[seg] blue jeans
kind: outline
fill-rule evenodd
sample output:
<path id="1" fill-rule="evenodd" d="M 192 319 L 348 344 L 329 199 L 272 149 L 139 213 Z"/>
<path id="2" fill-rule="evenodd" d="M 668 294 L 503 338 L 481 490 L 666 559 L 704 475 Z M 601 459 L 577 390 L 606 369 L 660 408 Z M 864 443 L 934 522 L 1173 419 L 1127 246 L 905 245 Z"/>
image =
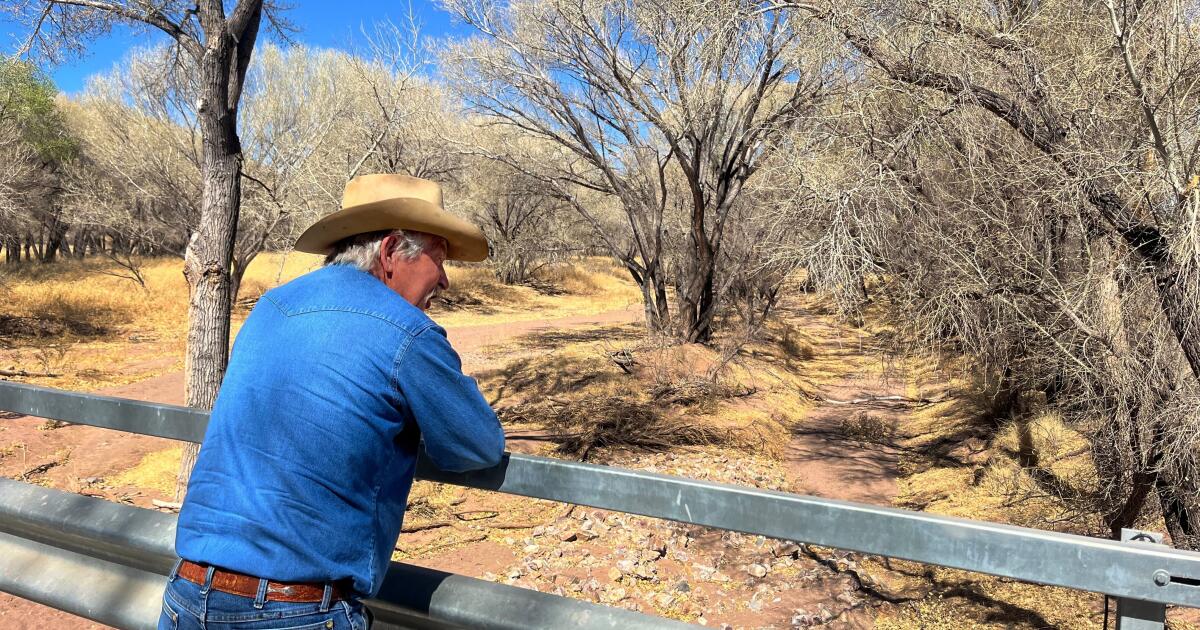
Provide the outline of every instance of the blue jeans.
<path id="1" fill-rule="evenodd" d="M 177 577 L 177 567 L 171 574 L 164 596 L 158 630 L 366 630 L 369 625 L 364 606 L 358 601 L 337 601 L 302 603 L 267 601 L 263 598 L 250 598 L 226 593 Z M 259 592 L 266 592 L 264 582 Z M 211 585 L 211 575 L 207 581 Z"/>

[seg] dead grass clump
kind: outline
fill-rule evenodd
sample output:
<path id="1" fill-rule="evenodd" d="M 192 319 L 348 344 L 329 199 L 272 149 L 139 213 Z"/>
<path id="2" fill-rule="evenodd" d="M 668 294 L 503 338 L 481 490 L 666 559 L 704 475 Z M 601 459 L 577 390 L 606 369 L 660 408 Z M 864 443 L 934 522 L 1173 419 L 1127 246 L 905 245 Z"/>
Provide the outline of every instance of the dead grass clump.
<path id="1" fill-rule="evenodd" d="M 794 359 L 806 361 L 811 360 L 816 357 L 816 351 L 812 344 L 800 338 L 791 326 L 787 326 L 778 341 L 780 347 L 787 356 Z"/>
<path id="2" fill-rule="evenodd" d="M 107 333 L 107 328 L 87 321 L 67 320 L 33 317 L 25 317 L 0 314 L 0 337 L 11 339 L 51 337 L 60 337 L 66 335 L 71 335 L 79 337 L 101 336 Z"/>
<path id="3" fill-rule="evenodd" d="M 572 264 L 563 264 L 543 267 L 533 274 L 534 287 L 548 286 L 562 293 L 577 295 L 595 295 L 603 292 L 603 287 L 596 279 L 594 273 Z"/>
<path id="4" fill-rule="evenodd" d="M 559 452 L 585 459 L 597 448 L 606 448 L 656 452 L 680 446 L 697 446 L 719 444 L 730 438 L 727 430 L 690 422 L 684 419 L 665 416 L 651 404 L 629 400 L 621 397 L 605 397 L 578 401 L 562 405 L 557 412 L 542 418 L 542 424 L 559 442 Z"/>
<path id="5" fill-rule="evenodd" d="M 448 266 L 447 273 L 450 283 L 448 290 L 442 293 L 435 302 L 435 309 L 446 309 L 453 310 L 474 307 L 506 305 L 519 305 L 528 301 L 527 291 L 501 283 L 490 268 L 483 266 Z"/>
<path id="6" fill-rule="evenodd" d="M 839 429 L 842 434 L 849 438 L 866 442 L 891 441 L 895 436 L 896 432 L 895 425 L 869 413 L 860 411 L 842 419 Z"/>
<path id="7" fill-rule="evenodd" d="M 109 477 L 104 481 L 109 486 L 129 486 L 146 489 L 151 489 L 169 496 L 174 492 L 179 468 L 182 456 L 182 449 L 177 447 L 147 454 L 142 459 L 136 466 Z"/>
<path id="8" fill-rule="evenodd" d="M 651 398 L 657 403 L 667 406 L 678 406 L 711 405 L 721 400 L 749 395 L 755 393 L 755 388 L 734 387 L 723 384 L 712 379 L 697 378 L 676 382 L 657 383 L 650 391 Z"/>

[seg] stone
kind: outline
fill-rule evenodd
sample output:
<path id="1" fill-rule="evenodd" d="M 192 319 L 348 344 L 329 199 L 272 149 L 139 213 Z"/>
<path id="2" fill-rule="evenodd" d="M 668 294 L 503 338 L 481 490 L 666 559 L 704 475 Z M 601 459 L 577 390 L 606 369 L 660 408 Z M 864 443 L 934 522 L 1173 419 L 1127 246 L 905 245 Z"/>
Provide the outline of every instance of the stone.
<path id="1" fill-rule="evenodd" d="M 800 548 L 797 544 L 790 542 L 785 542 L 775 546 L 772 550 L 772 554 L 776 557 L 796 557 L 800 552 Z"/>
<path id="2" fill-rule="evenodd" d="M 637 577 L 644 580 L 652 580 L 656 578 L 657 570 L 653 565 L 644 565 L 640 564 L 635 567 L 633 574 Z"/>
<path id="3" fill-rule="evenodd" d="M 680 580 L 673 587 L 675 591 L 684 593 L 692 591 L 690 584 L 685 580 Z"/>
<path id="4" fill-rule="evenodd" d="M 607 574 L 610 580 L 615 581 L 619 581 L 622 576 L 622 571 L 615 567 L 613 567 L 608 570 Z"/>
<path id="5" fill-rule="evenodd" d="M 571 530 L 564 530 L 559 533 L 559 540 L 563 542 L 571 542 L 577 540 L 578 536 L 576 532 Z"/>
<path id="6" fill-rule="evenodd" d="M 602 602 L 609 603 L 614 603 L 624 600 L 627 596 L 626 590 L 622 587 L 613 587 L 611 588 L 607 588 L 601 592 L 600 599 Z"/>
<path id="7" fill-rule="evenodd" d="M 756 563 L 748 566 L 747 572 L 751 575 L 756 578 L 762 578 L 766 576 L 768 572 L 768 568 L 760 564 Z"/>
<path id="8" fill-rule="evenodd" d="M 529 554 L 536 553 L 541 548 L 535 544 L 531 544 L 523 547 L 523 553 Z"/>
<path id="9" fill-rule="evenodd" d="M 625 574 L 633 573 L 635 566 L 634 562 L 628 559 L 624 559 L 616 562 L 616 569 Z"/>

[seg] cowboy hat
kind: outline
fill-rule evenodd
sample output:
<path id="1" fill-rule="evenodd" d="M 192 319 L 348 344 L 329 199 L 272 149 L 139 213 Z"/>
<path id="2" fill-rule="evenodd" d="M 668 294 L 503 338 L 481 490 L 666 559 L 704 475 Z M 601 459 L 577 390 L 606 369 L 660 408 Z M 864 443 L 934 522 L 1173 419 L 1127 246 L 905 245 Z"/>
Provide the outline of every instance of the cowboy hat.
<path id="1" fill-rule="evenodd" d="M 481 261 L 487 258 L 489 251 L 488 239 L 477 226 L 446 211 L 443 206 L 441 186 L 436 182 L 400 174 L 374 174 L 355 177 L 346 185 L 341 209 L 317 221 L 296 240 L 295 250 L 309 253 L 327 255 L 336 243 L 348 237 L 375 231 L 402 229 L 433 234 L 447 239 L 447 259 L 470 261 Z"/>

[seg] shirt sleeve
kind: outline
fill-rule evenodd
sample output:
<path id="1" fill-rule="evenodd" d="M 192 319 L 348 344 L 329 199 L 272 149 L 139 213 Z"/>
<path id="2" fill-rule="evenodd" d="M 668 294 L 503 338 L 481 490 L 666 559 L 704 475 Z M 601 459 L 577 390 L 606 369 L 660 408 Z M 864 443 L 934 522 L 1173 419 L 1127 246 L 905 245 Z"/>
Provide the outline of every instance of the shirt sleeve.
<path id="1" fill-rule="evenodd" d="M 462 372 L 460 358 L 451 346 L 443 328 L 433 325 L 415 336 L 407 349 L 398 359 L 397 384 L 421 432 L 426 454 L 431 462 L 439 469 L 451 472 L 460 472 L 496 466 L 504 454 L 505 438 L 497 416 L 480 392 L 475 380 Z"/>

